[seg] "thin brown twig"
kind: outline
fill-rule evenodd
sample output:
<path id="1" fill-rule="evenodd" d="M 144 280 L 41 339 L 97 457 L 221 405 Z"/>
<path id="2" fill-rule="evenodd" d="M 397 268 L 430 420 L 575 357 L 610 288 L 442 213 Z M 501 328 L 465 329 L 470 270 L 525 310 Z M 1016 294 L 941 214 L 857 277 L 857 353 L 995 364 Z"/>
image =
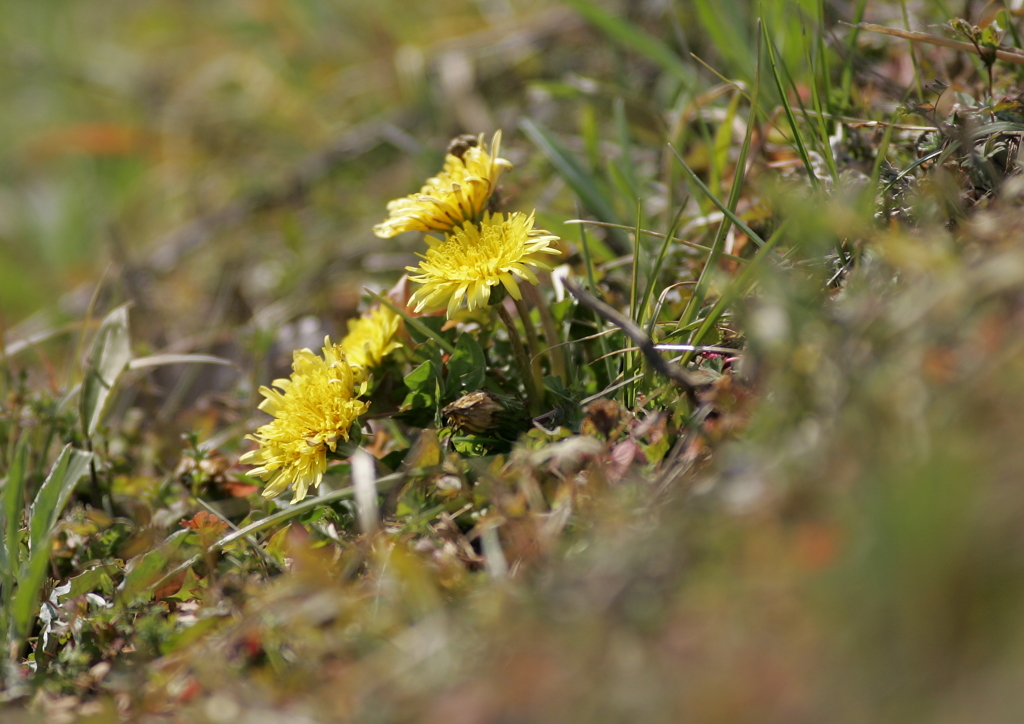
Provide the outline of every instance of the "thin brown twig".
<path id="1" fill-rule="evenodd" d="M 915 42 L 922 42 L 965 52 L 980 56 L 981 52 L 980 48 L 973 44 L 915 31 L 909 31 L 868 23 L 860 23 L 851 27 L 901 38 Z M 1024 54 L 1007 49 L 994 49 L 995 58 L 1019 65 L 1024 65 Z"/>
<path id="2" fill-rule="evenodd" d="M 670 363 L 660 354 L 651 338 L 629 318 L 583 289 L 575 280 L 567 278 L 564 282 L 565 286 L 581 304 L 590 309 L 610 323 L 618 327 L 635 343 L 654 370 L 670 380 L 683 389 L 691 403 L 696 407 L 698 403 L 696 396 L 696 383 L 687 371 L 681 367 Z"/>

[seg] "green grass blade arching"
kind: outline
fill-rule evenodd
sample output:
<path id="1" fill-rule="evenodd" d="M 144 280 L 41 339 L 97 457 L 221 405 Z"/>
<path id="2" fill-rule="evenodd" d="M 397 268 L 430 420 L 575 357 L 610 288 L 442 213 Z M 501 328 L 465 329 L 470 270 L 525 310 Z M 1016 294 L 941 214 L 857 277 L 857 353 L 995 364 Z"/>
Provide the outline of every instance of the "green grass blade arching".
<path id="1" fill-rule="evenodd" d="M 730 76 L 739 75 L 749 80 L 756 70 L 757 58 L 753 53 L 749 43 L 750 29 L 746 21 L 749 16 L 747 9 L 735 0 L 694 0 L 694 7 L 701 26 L 711 40 L 711 44 L 730 66 L 727 71 Z"/>
<path id="2" fill-rule="evenodd" d="M 442 349 L 450 354 L 455 354 L 455 347 L 442 337 L 425 325 L 420 322 L 406 311 L 394 303 L 386 297 L 377 293 L 367 290 L 371 296 L 393 312 L 399 315 L 403 319 L 406 324 L 415 329 L 426 337 L 431 339 L 437 343 Z"/>
<path id="3" fill-rule="evenodd" d="M 672 151 L 692 182 L 719 208 L 732 224 L 736 225 L 742 231 L 759 247 L 764 246 L 765 241 L 755 232 L 731 209 L 714 195 L 690 167 L 675 148 L 670 147 Z"/>
<path id="4" fill-rule="evenodd" d="M 580 224 L 581 246 L 589 288 L 592 294 L 598 294 L 595 278 L 593 260 L 585 227 Z M 608 341 L 605 335 L 599 334 L 598 343 L 605 366 L 606 373 L 609 383 L 615 378 L 614 362 L 608 357 L 609 349 Z M 604 320 L 594 312 L 593 316 L 598 334 L 604 332 Z M 577 207 L 577 217 L 580 211 Z"/>
<path id="5" fill-rule="evenodd" d="M 574 157 L 545 129 L 528 119 L 523 119 L 519 124 L 523 131 L 558 171 L 591 213 L 603 221 L 621 224 L 622 221 L 604 190 L 599 187 L 592 176 L 586 172 Z M 631 252 L 629 243 L 623 234 L 616 232 L 609 235 L 607 241 L 613 252 L 621 256 L 628 256 Z"/>
<path id="6" fill-rule="evenodd" d="M 567 0 L 567 2 L 589 22 L 617 43 L 645 57 L 661 67 L 687 89 L 692 90 L 697 87 L 697 77 L 692 68 L 684 63 L 672 49 L 660 40 L 640 30 L 622 18 L 607 12 L 587 0 Z"/>

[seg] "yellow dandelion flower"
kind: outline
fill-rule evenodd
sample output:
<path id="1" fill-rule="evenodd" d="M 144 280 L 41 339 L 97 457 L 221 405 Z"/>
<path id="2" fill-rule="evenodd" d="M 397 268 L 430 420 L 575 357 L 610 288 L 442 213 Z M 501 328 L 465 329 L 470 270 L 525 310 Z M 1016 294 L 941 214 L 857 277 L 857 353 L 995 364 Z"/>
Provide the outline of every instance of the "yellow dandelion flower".
<path id="1" fill-rule="evenodd" d="M 259 448 L 242 456 L 240 463 L 259 465 L 248 473 L 269 482 L 263 492 L 264 497 L 276 497 L 292 485 L 294 489 L 293 503 L 306 497 L 308 487 L 319 487 L 327 465 L 327 451 L 335 451 L 339 439 L 348 442 L 350 428 L 354 421 L 367 410 L 368 404 L 355 398 L 355 382 L 352 368 L 340 344 L 333 344 L 326 338 L 322 358 L 308 349 L 294 351 L 291 379 L 279 379 L 272 382 L 280 391 L 263 386 L 259 391 L 266 398 L 258 407 L 276 418 L 247 437 L 259 443 Z"/>
<path id="2" fill-rule="evenodd" d="M 350 364 L 365 371 L 380 365 L 385 357 L 402 346 L 395 338 L 402 323 L 401 317 L 386 307 L 382 306 L 359 318 L 348 322 L 348 333 L 342 340 L 340 344 Z M 366 372 L 362 372 L 356 376 L 360 379 Z"/>
<path id="3" fill-rule="evenodd" d="M 427 181 L 418 193 L 388 202 L 389 218 L 374 227 L 374 233 L 381 238 L 390 238 L 402 232 L 413 230 L 447 233 L 467 222 L 476 222 L 481 219 L 501 173 L 513 167 L 508 161 L 497 156 L 500 151 L 501 132 L 497 131 L 493 137 L 489 151 L 485 148 L 483 134 L 469 142 L 455 142 L 446 157 L 443 171 Z"/>
<path id="4" fill-rule="evenodd" d="M 429 248 L 419 267 L 408 267 L 409 271 L 421 273 L 409 277 L 422 285 L 409 299 L 416 311 L 435 311 L 447 306 L 447 314 L 450 319 L 466 298 L 469 311 L 484 307 L 489 303 L 491 288 L 500 284 L 516 299 L 522 299 L 516 278 L 536 284 L 538 280 L 531 267 L 551 271 L 543 255 L 558 255 L 558 250 L 549 246 L 558 238 L 546 231 L 533 229 L 534 214 L 511 213 L 505 219 L 502 214 L 486 215 L 478 226 L 467 224 L 442 241 L 427 237 Z"/>

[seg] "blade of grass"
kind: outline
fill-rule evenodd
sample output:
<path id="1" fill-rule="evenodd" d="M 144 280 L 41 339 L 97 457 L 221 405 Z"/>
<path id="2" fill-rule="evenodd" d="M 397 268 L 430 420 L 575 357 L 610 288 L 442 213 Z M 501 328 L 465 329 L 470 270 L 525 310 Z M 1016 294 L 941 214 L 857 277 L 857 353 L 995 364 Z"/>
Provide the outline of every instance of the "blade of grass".
<path id="1" fill-rule="evenodd" d="M 89 461 L 93 458 L 92 453 L 74 449 L 69 442 L 62 450 L 52 467 L 50 473 L 41 486 L 29 510 L 29 549 L 34 554 L 52 532 L 57 521 L 77 483 L 88 471 Z"/>
<path id="2" fill-rule="evenodd" d="M 923 101 L 924 97 L 923 88 L 921 82 L 921 73 L 913 42 L 908 39 L 908 50 L 911 58 L 914 71 L 914 77 L 919 101 Z M 904 29 L 909 32 L 910 30 L 909 16 L 907 11 L 906 0 L 900 0 L 900 4 Z"/>
<path id="3" fill-rule="evenodd" d="M 113 264 L 108 264 L 94 290 L 87 308 L 80 332 L 77 339 L 73 357 L 69 366 L 68 375 L 65 388 L 70 389 L 74 382 L 77 369 L 83 360 L 82 351 L 84 347 L 85 337 L 90 325 L 103 286 Z"/>
<path id="4" fill-rule="evenodd" d="M 637 318 L 640 292 L 639 285 L 639 276 L 641 259 L 642 204 L 641 200 L 637 198 L 636 211 L 636 221 L 634 231 L 634 246 L 630 285 L 630 305 L 629 310 L 635 324 L 639 324 L 641 320 Z M 643 358 L 628 352 L 625 356 L 626 369 L 625 374 L 629 374 L 638 366 L 643 363 Z M 636 387 L 630 387 L 625 390 L 625 403 L 628 409 L 632 409 L 635 403 Z"/>
<path id="5" fill-rule="evenodd" d="M 758 103 L 751 104 L 745 136 L 737 161 L 727 206 L 721 208 L 726 217 L 720 225 L 707 260 L 699 275 L 695 289 L 687 304 L 679 321 L 679 326 L 686 326 L 696 319 L 709 291 L 712 277 L 716 270 L 723 250 L 730 223 L 735 216 L 735 209 L 739 201 L 745 176 L 746 164 L 754 128 L 757 121 Z M 758 35 L 758 57 L 752 94 L 752 98 L 758 99 L 760 90 L 761 67 L 760 56 L 760 35 Z M 683 162 L 684 166 L 693 179 L 698 178 Z M 716 206 L 721 202 L 709 195 Z"/>
<path id="6" fill-rule="evenodd" d="M 804 28 L 803 36 L 806 56 L 810 74 L 810 84 L 812 105 L 815 111 L 820 138 L 820 143 L 825 161 L 833 181 L 838 180 L 839 175 L 831 145 L 831 140 L 825 122 L 824 112 L 819 93 L 816 69 L 809 44 L 807 40 L 806 29 Z M 827 77 L 827 69 L 822 75 Z"/>
<path id="7" fill-rule="evenodd" d="M 808 174 L 809 182 L 814 190 L 818 190 L 820 185 L 814 171 L 813 165 L 802 137 L 781 76 L 774 45 L 769 35 L 766 23 L 761 23 L 761 36 L 765 44 L 776 87 L 781 99 L 782 105 L 790 126 L 794 144 Z"/>
<path id="8" fill-rule="evenodd" d="M 673 218 L 667 231 L 655 262 L 650 271 L 640 303 L 636 319 L 639 324 L 643 325 L 648 307 L 655 287 L 658 281 L 669 248 L 682 217 L 686 204 L 685 199 Z M 651 335 L 655 317 L 653 314 L 646 332 Z"/>
<path id="9" fill-rule="evenodd" d="M 691 181 L 719 208 L 729 221 L 740 229 L 759 247 L 764 245 L 764 240 L 755 232 L 731 209 L 717 198 L 700 179 L 698 175 L 693 171 L 674 147 L 669 146 Z"/>
<path id="10" fill-rule="evenodd" d="M 742 97 L 742 93 L 737 89 L 729 103 L 722 123 L 717 130 L 714 137 L 713 147 L 711 153 L 711 166 L 714 171 L 714 176 L 709 178 L 709 188 L 717 189 L 724 194 L 725 190 L 724 182 L 728 161 L 729 151 L 732 141 L 733 124 L 737 114 Z"/>
<path id="11" fill-rule="evenodd" d="M 354 495 L 354 487 L 351 486 L 308 499 L 237 529 L 226 535 L 211 545 L 206 553 L 224 549 L 229 544 L 248 537 L 322 506 L 326 506 L 350 498 Z M 383 492 L 406 480 L 409 476 L 416 476 L 424 472 L 418 469 L 395 473 L 380 478 L 375 481 L 378 492 Z M 150 588 L 158 588 L 176 575 L 188 569 L 202 558 L 204 554 L 196 555 L 177 566 L 151 585 Z"/>
<path id="12" fill-rule="evenodd" d="M 767 260 L 771 252 L 781 239 L 790 221 L 788 219 L 776 229 L 764 246 L 760 248 L 748 266 L 731 282 L 688 342 L 695 348 L 699 347 L 703 338 L 714 326 L 723 314 L 733 302 L 743 294 L 753 281 L 753 276 Z M 695 349 L 684 353 L 680 364 L 684 366 L 690 362 L 696 353 Z"/>
<path id="13" fill-rule="evenodd" d="M 700 25 L 710 38 L 713 46 L 731 65 L 730 74 L 739 75 L 747 79 L 751 77 L 757 64 L 757 58 L 751 53 L 749 27 L 745 19 L 749 17 L 746 3 L 741 6 L 733 0 L 694 0 L 694 5 Z"/>
<path id="14" fill-rule="evenodd" d="M 630 293 L 630 311 L 633 317 L 634 322 L 638 322 L 636 315 L 638 311 L 639 291 L 639 275 L 641 256 L 640 242 L 642 225 L 642 204 L 640 199 L 637 199 L 634 232 L 633 259 L 631 272 Z"/>
<path id="15" fill-rule="evenodd" d="M 604 191 L 596 184 L 593 176 L 585 171 L 576 160 L 550 133 L 528 119 L 523 119 L 519 126 L 561 175 L 592 214 L 605 222 L 622 223 L 613 204 Z M 608 244 L 617 255 L 628 255 L 631 251 L 628 241 L 623 234 L 614 233 L 608 236 Z"/>
<path id="16" fill-rule="evenodd" d="M 118 380 L 127 367 L 131 359 L 129 332 L 128 305 L 122 305 L 109 313 L 103 321 L 93 341 L 83 379 L 80 395 L 80 415 L 84 437 L 92 439 L 110 402 L 111 394 Z"/>
<path id="17" fill-rule="evenodd" d="M 6 327 L 4 314 L 2 309 L 0 309 L 0 385 L 0 394 L 6 398 L 10 390 L 13 389 L 13 377 L 11 371 L 6 345 Z M 0 446 L 0 453 L 2 453 L 2 446 Z M 0 462 L 2 462 L 2 455 L 0 455 Z"/>
<path id="18" fill-rule="evenodd" d="M 686 88 L 692 90 L 698 86 L 697 77 L 690 67 L 686 65 L 674 51 L 658 39 L 638 29 L 627 21 L 604 10 L 585 0 L 567 0 L 567 2 L 589 22 L 607 35 L 612 40 L 629 49 L 642 55 L 660 66 Z"/>
<path id="19" fill-rule="evenodd" d="M 434 340 L 441 348 L 450 354 L 455 354 L 455 347 L 442 337 L 425 325 L 420 322 L 405 310 L 401 308 L 386 297 L 367 289 L 367 293 L 386 307 L 403 318 L 405 323 L 427 337 Z"/>
<path id="20" fill-rule="evenodd" d="M 854 11 L 853 22 L 853 27 L 848 39 L 848 47 L 841 80 L 841 85 L 844 97 L 849 99 L 851 96 L 851 90 L 853 74 L 853 66 L 857 51 L 856 45 L 860 30 L 859 25 L 862 21 L 866 10 L 867 0 L 858 0 L 857 4 Z"/>
<path id="21" fill-rule="evenodd" d="M 595 280 L 592 256 L 590 252 L 588 240 L 585 228 L 581 224 L 580 228 L 581 242 L 581 248 L 584 259 L 589 289 L 593 294 L 597 295 L 597 288 Z M 611 361 L 607 360 L 605 362 L 606 373 L 609 383 L 615 376 L 614 366 Z M 598 344 L 600 345 L 602 356 L 608 353 L 608 342 L 605 335 L 601 334 Z M 604 320 L 596 312 L 593 316 L 599 333 L 604 332 Z M 579 215 L 579 210 L 577 207 L 577 215 Z"/>
<path id="22" fill-rule="evenodd" d="M 828 62 L 828 46 L 826 40 L 825 1 L 821 0 L 816 3 L 817 15 L 815 21 L 814 36 L 817 40 L 817 53 L 818 63 L 821 69 L 821 76 L 823 96 L 825 101 L 824 106 L 829 113 L 834 110 L 833 103 L 831 79 Z"/>
<path id="23" fill-rule="evenodd" d="M 640 196 L 640 186 L 637 179 L 631 153 L 632 143 L 625 107 L 625 100 L 619 96 L 613 104 L 613 113 L 620 151 L 620 160 L 619 167 L 625 180 L 632 192 L 631 197 Z"/>

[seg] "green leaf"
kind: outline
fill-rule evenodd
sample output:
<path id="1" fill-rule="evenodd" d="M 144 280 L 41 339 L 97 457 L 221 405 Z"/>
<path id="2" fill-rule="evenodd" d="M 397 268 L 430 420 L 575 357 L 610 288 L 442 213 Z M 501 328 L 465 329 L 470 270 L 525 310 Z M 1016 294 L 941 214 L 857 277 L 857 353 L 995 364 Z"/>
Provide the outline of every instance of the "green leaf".
<path id="1" fill-rule="evenodd" d="M 76 450 L 69 443 L 61 452 L 36 496 L 29 513 L 29 550 L 34 554 L 38 547 L 48 548 L 46 544 L 67 501 L 78 482 L 88 471 L 92 453 Z"/>
<path id="2" fill-rule="evenodd" d="M 431 361 L 426 361 L 415 369 L 405 377 L 405 384 L 410 390 L 427 394 L 432 394 L 434 387 L 434 382 L 437 376 L 435 368 Z"/>
<path id="3" fill-rule="evenodd" d="M 483 351 L 478 342 L 469 334 L 462 334 L 457 341 L 455 353 L 450 358 L 447 365 L 449 374 L 447 391 L 451 395 L 461 389 L 472 391 L 480 389 L 483 385 L 486 373 L 486 359 Z"/>
<path id="4" fill-rule="evenodd" d="M 107 315 L 96 334 L 88 360 L 80 394 L 80 414 L 85 437 L 93 437 L 101 421 L 115 384 L 130 362 L 131 356 L 128 322 L 128 305 L 122 305 Z"/>
<path id="5" fill-rule="evenodd" d="M 27 471 L 28 445 L 28 434 L 23 434 L 17 443 L 5 483 L 3 497 L 3 515 L 5 530 L 0 545 L 2 552 L 4 574 L 16 575 L 19 567 L 19 554 L 21 539 L 20 523 L 24 504 L 24 493 Z"/>
<path id="6" fill-rule="evenodd" d="M 21 568 L 21 519 L 24 506 L 24 492 L 28 467 L 28 433 L 23 433 L 17 444 L 9 467 L 3 494 L 3 534 L 0 538 L 0 548 L 2 552 L 0 585 L 2 585 L 2 605 L 0 605 L 0 641 L 5 641 L 9 630 L 10 612 L 15 580 Z"/>
<path id="7" fill-rule="evenodd" d="M 119 574 L 122 570 L 121 566 L 114 564 L 105 564 L 95 566 L 68 580 L 70 587 L 67 593 L 62 596 L 62 600 L 70 600 L 87 593 L 99 590 L 105 593 L 109 593 L 114 590 L 113 577 Z"/>
<path id="8" fill-rule="evenodd" d="M 168 537 L 162 545 L 133 559 L 129 564 L 130 568 L 127 572 L 124 580 L 118 590 L 119 598 L 124 605 L 131 605 L 139 600 L 144 600 L 151 596 L 153 587 L 164 579 L 169 568 L 180 560 L 177 554 L 185 543 L 190 530 L 180 530 Z"/>
<path id="9" fill-rule="evenodd" d="M 29 528 L 30 554 L 27 566 L 22 569 L 10 608 L 14 634 L 18 641 L 22 640 L 28 633 L 37 609 L 40 591 L 46 578 L 50 555 L 50 547 L 57 519 L 79 479 L 86 473 L 92 453 L 74 450 L 69 443 L 61 452 L 36 497 L 29 514 Z"/>
<path id="10" fill-rule="evenodd" d="M 401 406 L 403 410 L 421 410 L 433 408 L 435 404 L 434 395 L 419 391 L 414 391 L 407 394 Z"/>

